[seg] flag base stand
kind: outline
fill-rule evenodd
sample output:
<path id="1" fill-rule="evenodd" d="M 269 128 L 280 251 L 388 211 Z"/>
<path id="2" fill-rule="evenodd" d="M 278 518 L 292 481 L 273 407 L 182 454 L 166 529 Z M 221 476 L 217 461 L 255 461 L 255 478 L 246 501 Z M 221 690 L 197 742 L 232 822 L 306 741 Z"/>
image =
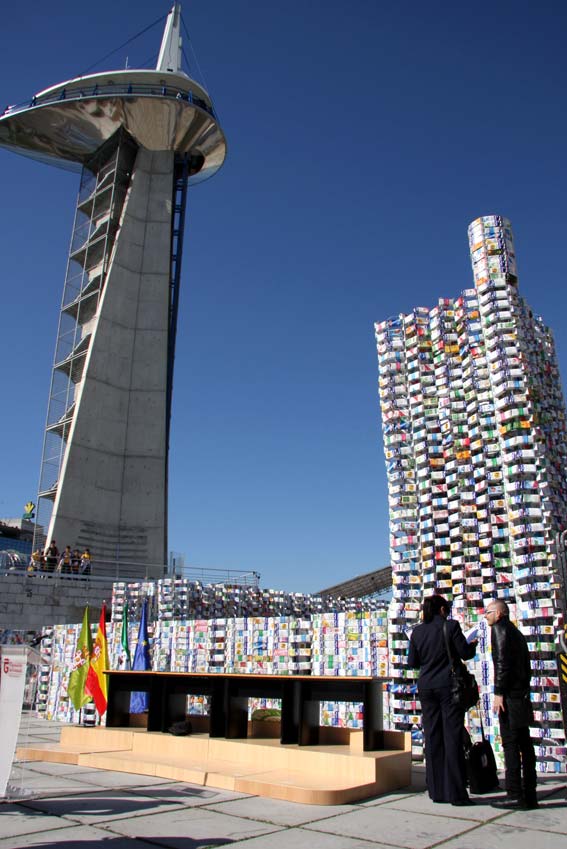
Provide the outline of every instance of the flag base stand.
<path id="1" fill-rule="evenodd" d="M 80 725 L 87 727 L 93 727 L 97 725 L 97 716 L 96 709 L 94 703 L 88 703 L 82 707 L 80 717 Z"/>
<path id="2" fill-rule="evenodd" d="M 33 798 L 37 796 L 37 792 L 20 786 L 8 783 L 5 792 L 3 799 L 4 802 L 23 800 Z"/>

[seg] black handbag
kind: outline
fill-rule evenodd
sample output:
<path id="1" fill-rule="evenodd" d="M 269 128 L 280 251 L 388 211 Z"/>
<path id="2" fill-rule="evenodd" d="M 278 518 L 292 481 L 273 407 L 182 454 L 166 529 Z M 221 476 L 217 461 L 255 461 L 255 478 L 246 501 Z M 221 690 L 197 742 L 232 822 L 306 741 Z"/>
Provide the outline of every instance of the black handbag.
<path id="1" fill-rule="evenodd" d="M 447 623 L 443 622 L 443 632 L 446 649 L 451 668 L 451 681 L 452 699 L 454 704 L 463 710 L 466 711 L 473 707 L 479 702 L 480 696 L 477 682 L 473 675 L 469 672 L 460 658 L 456 657 L 452 651 L 447 632 Z"/>
<path id="2" fill-rule="evenodd" d="M 473 743 L 468 731 L 464 728 L 464 744 L 467 775 L 467 781 L 471 793 L 478 794 L 489 793 L 499 788 L 499 783 L 495 756 L 490 741 L 486 738 L 482 721 L 480 715 L 481 740 Z"/>

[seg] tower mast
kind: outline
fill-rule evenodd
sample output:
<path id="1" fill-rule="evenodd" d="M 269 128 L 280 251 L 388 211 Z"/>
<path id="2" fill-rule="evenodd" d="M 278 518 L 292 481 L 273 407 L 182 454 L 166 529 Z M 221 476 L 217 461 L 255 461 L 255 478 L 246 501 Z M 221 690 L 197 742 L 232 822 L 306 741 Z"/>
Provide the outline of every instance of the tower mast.
<path id="1" fill-rule="evenodd" d="M 161 574 L 167 555 L 167 477 L 174 357 L 187 188 L 212 176 L 223 164 L 227 145 L 208 93 L 181 69 L 181 6 L 176 2 L 168 15 L 156 70 L 128 68 L 73 78 L 40 91 L 24 104 L 7 109 L 0 119 L 0 146 L 57 165 L 82 172 L 59 321 L 46 424 L 39 489 L 35 547 L 55 539 L 60 546 L 89 547 L 94 553 L 98 573 L 130 572 L 133 576 Z"/>

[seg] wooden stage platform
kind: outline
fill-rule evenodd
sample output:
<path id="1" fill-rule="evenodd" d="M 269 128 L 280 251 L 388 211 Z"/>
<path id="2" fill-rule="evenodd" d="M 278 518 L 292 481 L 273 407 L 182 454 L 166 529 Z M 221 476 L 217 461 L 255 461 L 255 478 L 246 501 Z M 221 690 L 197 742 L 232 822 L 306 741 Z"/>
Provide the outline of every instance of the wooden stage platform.
<path id="1" fill-rule="evenodd" d="M 375 796 L 410 785 L 411 778 L 411 739 L 409 733 L 382 731 L 384 749 L 364 752 L 363 732 L 344 729 L 324 729 L 319 745 L 282 744 L 278 739 L 260 738 L 227 739 L 196 733 L 183 737 L 149 731 L 144 728 L 113 728 L 69 726 L 63 728 L 59 744 L 18 749 L 17 757 L 22 760 L 50 761 L 151 776 L 307 804 L 337 805 Z"/>

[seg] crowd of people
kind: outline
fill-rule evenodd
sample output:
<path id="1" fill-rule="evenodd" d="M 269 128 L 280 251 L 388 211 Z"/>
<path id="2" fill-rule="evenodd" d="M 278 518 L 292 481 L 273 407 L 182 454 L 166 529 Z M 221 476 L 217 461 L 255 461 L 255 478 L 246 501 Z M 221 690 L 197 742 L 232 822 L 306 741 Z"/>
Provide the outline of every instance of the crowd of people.
<path id="1" fill-rule="evenodd" d="M 91 574 L 92 558 L 89 548 L 83 548 L 82 554 L 79 548 L 72 549 L 68 544 L 61 554 L 54 539 L 44 550 L 36 549 L 32 552 L 28 567 L 28 573 L 54 573 L 70 575 L 79 575 L 86 576 Z"/>

